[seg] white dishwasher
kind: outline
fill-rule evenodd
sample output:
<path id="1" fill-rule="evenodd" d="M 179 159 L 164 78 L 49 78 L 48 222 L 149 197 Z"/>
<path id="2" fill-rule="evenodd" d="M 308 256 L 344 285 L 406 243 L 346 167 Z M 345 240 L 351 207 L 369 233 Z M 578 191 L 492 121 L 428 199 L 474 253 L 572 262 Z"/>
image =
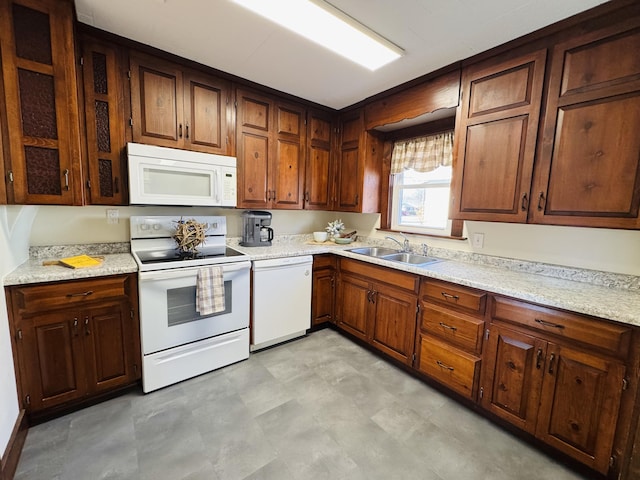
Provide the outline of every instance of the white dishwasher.
<path id="1" fill-rule="evenodd" d="M 306 334 L 306 330 L 310 328 L 312 279 L 312 256 L 302 256 L 253 261 L 252 330 L 251 351 L 256 350 L 280 343 Z"/>

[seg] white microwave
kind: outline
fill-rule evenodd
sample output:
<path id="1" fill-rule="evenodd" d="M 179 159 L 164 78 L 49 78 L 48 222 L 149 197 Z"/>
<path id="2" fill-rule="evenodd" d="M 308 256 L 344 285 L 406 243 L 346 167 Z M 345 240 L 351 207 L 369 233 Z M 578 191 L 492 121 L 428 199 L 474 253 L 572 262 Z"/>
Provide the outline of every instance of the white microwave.
<path id="1" fill-rule="evenodd" d="M 134 143 L 127 143 L 129 186 L 129 203 L 133 205 L 219 206 L 226 207 L 235 207 L 237 202 L 237 170 L 235 157 L 219 155 Z"/>

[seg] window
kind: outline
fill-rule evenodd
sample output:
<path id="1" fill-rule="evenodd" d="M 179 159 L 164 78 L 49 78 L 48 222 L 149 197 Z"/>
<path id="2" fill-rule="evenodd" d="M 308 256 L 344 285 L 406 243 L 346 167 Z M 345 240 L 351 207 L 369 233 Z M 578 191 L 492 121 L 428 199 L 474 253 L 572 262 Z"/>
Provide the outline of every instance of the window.
<path id="1" fill-rule="evenodd" d="M 453 132 L 449 131 L 440 134 L 399 141 L 395 142 L 392 156 L 391 179 L 392 196 L 390 210 L 391 229 L 419 233 L 447 236 L 451 234 L 451 222 L 448 218 L 448 213 L 452 172 L 452 158 Z"/>

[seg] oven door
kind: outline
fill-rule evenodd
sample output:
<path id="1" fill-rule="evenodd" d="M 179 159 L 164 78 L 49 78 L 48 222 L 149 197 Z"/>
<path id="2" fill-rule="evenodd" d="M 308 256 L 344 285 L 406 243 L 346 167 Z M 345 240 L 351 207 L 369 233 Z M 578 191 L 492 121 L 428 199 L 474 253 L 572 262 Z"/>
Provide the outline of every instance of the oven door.
<path id="1" fill-rule="evenodd" d="M 181 345 L 249 327 L 250 273 L 250 262 L 239 262 L 219 265 L 224 269 L 225 311 L 207 316 L 201 316 L 195 309 L 196 285 L 198 267 L 189 267 L 170 270 L 139 272 L 139 294 L 142 352 L 146 355 Z"/>

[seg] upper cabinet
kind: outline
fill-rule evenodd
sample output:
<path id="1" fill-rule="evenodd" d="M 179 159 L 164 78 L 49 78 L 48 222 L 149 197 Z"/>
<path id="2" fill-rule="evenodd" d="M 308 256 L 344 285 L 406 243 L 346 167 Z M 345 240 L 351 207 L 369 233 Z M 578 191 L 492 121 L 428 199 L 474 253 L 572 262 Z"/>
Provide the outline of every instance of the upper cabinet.
<path id="1" fill-rule="evenodd" d="M 227 81 L 191 70 L 179 65 L 133 51 L 130 58 L 131 74 L 132 131 L 134 142 L 151 144 L 217 154 L 232 154 L 233 146 L 230 137 L 227 107 L 229 101 L 230 87 Z"/>
<path id="2" fill-rule="evenodd" d="M 337 128 L 334 124 L 334 116 L 327 112 L 309 110 L 307 126 L 307 144 L 304 209 L 311 210 L 332 210 L 335 196 L 334 181 L 337 165 L 335 165 L 335 148 Z"/>
<path id="3" fill-rule="evenodd" d="M 503 60 L 493 59 L 465 68 L 462 73 L 462 99 L 457 116 L 455 134 L 456 150 L 450 211 L 453 219 L 517 222 L 526 222 L 530 199 L 530 190 L 543 85 L 546 50 L 541 50 L 531 54 Z"/>
<path id="4" fill-rule="evenodd" d="M 539 161 L 532 192 L 533 196 L 530 217 L 534 223 L 640 229 L 640 28 L 640 20 L 636 19 L 632 23 L 591 33 L 568 40 L 555 46 L 552 51 L 548 93 Z"/>
<path id="5" fill-rule="evenodd" d="M 3 145 L 7 164 L 6 176 L 8 180 L 7 195 L 9 202 L 23 204 L 55 204 L 70 205 L 82 203 L 80 129 L 73 33 L 73 3 L 68 1 L 18 0 L 1 0 L 0 5 L 0 48 L 2 55 L 2 72 L 4 83 L 4 103 L 6 114 L 7 143 Z"/>
<path id="6" fill-rule="evenodd" d="M 113 205 L 127 204 L 126 157 L 125 147 L 127 143 L 125 122 L 128 117 L 129 103 L 125 95 L 126 62 L 121 51 L 116 45 L 102 42 L 89 38 L 84 38 L 82 42 L 82 65 L 84 89 L 84 99 L 87 153 L 85 171 L 86 202 L 92 204 Z"/>
<path id="7" fill-rule="evenodd" d="M 381 158 L 382 152 L 382 142 L 371 132 L 364 129 L 364 113 L 362 109 L 343 114 L 340 123 L 340 148 L 336 176 L 336 200 L 334 206 L 334 210 L 349 212 L 371 213 L 380 212 L 380 188 L 382 164 Z"/>
<path id="8" fill-rule="evenodd" d="M 563 34 L 561 42 L 549 42 L 548 72 L 544 75 L 545 49 L 510 60 L 489 60 L 464 68 L 462 75 L 462 100 L 456 121 L 456 156 L 450 212 L 454 219 L 531 223 L 574 226 L 640 229 L 640 107 L 640 18 L 636 9 L 618 12 L 616 22 L 600 22 L 597 31 L 586 24 L 572 34 Z M 544 118 L 537 118 L 544 103 Z M 547 86 L 542 90 L 545 77 Z"/>
<path id="9" fill-rule="evenodd" d="M 238 89 L 236 93 L 237 113 L 238 208 L 303 209 L 304 195 L 306 128 L 306 111 L 302 105 L 285 102 L 250 90 Z"/>

